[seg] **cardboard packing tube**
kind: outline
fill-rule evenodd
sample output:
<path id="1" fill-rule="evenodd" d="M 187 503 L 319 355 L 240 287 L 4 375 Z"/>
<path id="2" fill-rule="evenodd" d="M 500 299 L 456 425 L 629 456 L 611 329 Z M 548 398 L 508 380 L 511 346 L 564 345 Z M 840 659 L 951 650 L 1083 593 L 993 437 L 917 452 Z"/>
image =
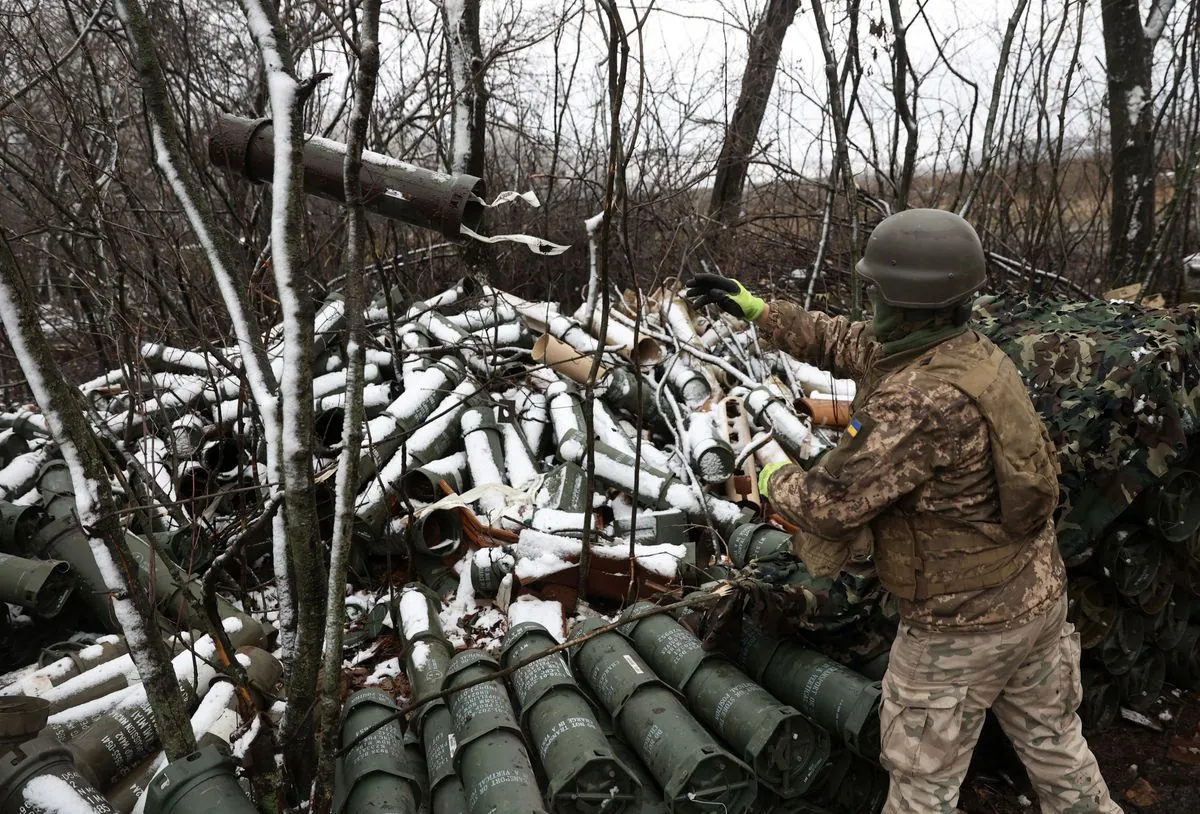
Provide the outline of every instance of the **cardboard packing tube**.
<path id="1" fill-rule="evenodd" d="M 851 402 L 839 399 L 820 399 L 804 398 L 798 400 L 797 407 L 812 417 L 813 423 L 822 426 L 844 428 L 850 423 Z"/>
<path id="2" fill-rule="evenodd" d="M 533 362 L 547 365 L 556 372 L 580 384 L 586 384 L 593 360 L 591 354 L 585 354 L 545 332 L 536 341 L 532 350 Z M 602 364 L 597 372 L 596 380 L 601 381 L 607 374 L 607 370 Z"/>
<path id="3" fill-rule="evenodd" d="M 663 353 L 660 344 L 653 338 L 641 333 L 635 346 L 634 333 L 630 327 L 615 319 L 610 315 L 605 335 L 603 339 L 606 346 L 618 346 L 617 352 L 637 366 L 655 365 L 662 361 Z M 593 311 L 590 323 L 587 327 L 594 337 L 600 338 L 601 311 L 598 306 Z M 586 303 L 574 314 L 577 320 L 582 321 L 581 316 Z"/>

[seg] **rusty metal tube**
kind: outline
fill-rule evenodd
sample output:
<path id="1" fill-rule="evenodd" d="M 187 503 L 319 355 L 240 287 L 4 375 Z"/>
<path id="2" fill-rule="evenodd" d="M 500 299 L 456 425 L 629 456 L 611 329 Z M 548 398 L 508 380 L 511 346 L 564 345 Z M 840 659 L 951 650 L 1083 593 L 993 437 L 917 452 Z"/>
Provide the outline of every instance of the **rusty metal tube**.
<path id="1" fill-rule="evenodd" d="M 479 200 L 485 193 L 483 180 L 466 174 L 449 175 L 424 169 L 377 153 L 363 151 L 360 178 L 364 208 L 374 213 L 417 226 L 437 230 L 449 238 L 459 238 L 463 224 L 477 230 L 482 218 L 483 206 Z M 257 183 L 271 182 L 274 165 L 274 137 L 272 121 L 268 119 L 253 120 L 222 114 L 215 120 L 208 144 L 210 162 Z M 306 134 L 301 158 L 305 193 L 345 204 L 345 189 L 343 179 L 345 144 Z"/>

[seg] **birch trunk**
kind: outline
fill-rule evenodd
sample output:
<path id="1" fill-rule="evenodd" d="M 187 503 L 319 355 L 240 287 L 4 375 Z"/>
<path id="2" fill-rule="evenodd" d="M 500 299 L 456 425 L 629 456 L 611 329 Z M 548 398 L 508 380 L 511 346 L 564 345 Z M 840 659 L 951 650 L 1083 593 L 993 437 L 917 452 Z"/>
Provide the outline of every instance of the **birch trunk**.
<path id="1" fill-rule="evenodd" d="M 163 748 L 169 759 L 179 759 L 196 750 L 188 711 L 178 685 L 168 649 L 156 630 L 155 609 L 134 557 L 125 542 L 124 531 L 96 439 L 84 416 L 80 392 L 67 384 L 41 328 L 38 310 L 32 293 L 18 267 L 4 236 L 0 233 L 0 315 L 7 336 L 28 383 L 70 471 L 80 526 L 88 536 L 91 551 L 112 594 L 113 610 L 122 627 L 133 661 L 145 686 Z"/>
<path id="2" fill-rule="evenodd" d="M 261 53 L 270 96 L 275 144 L 271 225 L 272 268 L 282 313 L 282 373 L 279 384 L 281 442 L 279 456 L 284 498 L 283 535 L 276 534 L 274 549 L 276 579 L 291 579 L 294 590 L 295 633 L 284 650 L 288 702 L 280 724 L 280 737 L 289 787 L 303 799 L 316 775 L 315 711 L 323 625 L 325 571 L 323 554 L 317 530 L 312 458 L 313 417 L 312 386 L 314 311 L 307 273 L 299 266 L 303 236 L 303 168 L 300 162 L 303 143 L 303 109 L 305 98 L 313 85 L 297 82 L 289 46 L 273 7 L 254 0 L 242 0 L 250 31 Z"/>
<path id="3" fill-rule="evenodd" d="M 360 180 L 361 156 L 365 144 L 379 69 L 379 21 L 381 0 L 366 0 L 358 40 L 359 63 L 343 172 L 348 214 L 347 246 L 344 260 L 345 282 L 344 294 L 349 338 L 347 345 L 346 400 L 343 429 L 343 446 L 338 462 L 336 485 L 336 507 L 327 599 L 320 711 L 318 767 L 312 810 L 317 814 L 327 814 L 331 807 L 339 728 L 347 562 L 352 539 L 360 453 L 363 440 L 363 347 L 366 337 L 363 276 L 366 221 Z"/>

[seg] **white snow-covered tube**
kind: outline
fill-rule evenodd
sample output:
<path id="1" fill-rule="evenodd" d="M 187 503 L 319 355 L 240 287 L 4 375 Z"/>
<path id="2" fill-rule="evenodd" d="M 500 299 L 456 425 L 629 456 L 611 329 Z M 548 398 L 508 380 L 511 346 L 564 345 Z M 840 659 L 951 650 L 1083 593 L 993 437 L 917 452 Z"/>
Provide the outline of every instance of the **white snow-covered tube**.
<path id="1" fill-rule="evenodd" d="M 554 432 L 559 459 L 577 464 L 583 457 L 585 447 L 581 442 L 584 436 L 585 419 L 579 395 L 568 391 L 565 385 L 560 384 L 549 389 L 547 393 L 549 397 L 549 413 Z"/>
<path id="2" fill-rule="evenodd" d="M 669 366 L 667 374 L 667 382 L 672 391 L 690 408 L 696 408 L 711 396 L 712 390 L 708 381 L 702 373 L 685 364 L 681 360 Z"/>
<path id="3" fill-rule="evenodd" d="M 494 410 L 491 405 L 482 405 L 469 408 L 463 412 L 460 421 L 473 488 L 491 485 L 507 485 L 504 476 L 503 437 L 496 423 Z M 506 504 L 505 496 L 500 491 L 485 491 L 479 498 L 479 506 L 483 513 L 490 518 L 499 514 Z"/>
<path id="4" fill-rule="evenodd" d="M 517 395 L 514 400 L 514 407 L 517 419 L 533 453 L 536 458 L 541 447 L 545 429 L 550 423 L 547 398 L 545 394 L 531 387 L 522 387 L 517 389 Z"/>
<path id="5" fill-rule="evenodd" d="M 687 443 L 689 458 L 703 481 L 709 484 L 723 483 L 733 475 L 734 455 L 732 448 L 720 435 L 715 417 L 709 410 L 691 413 L 687 425 Z"/>
<path id="6" fill-rule="evenodd" d="M 756 422 L 765 429 L 772 429 L 781 446 L 798 460 L 808 460 L 816 456 L 822 448 L 820 443 L 813 434 L 810 426 L 785 404 L 781 398 L 764 387 L 756 387 L 745 396 L 744 402 L 747 409 Z"/>
<path id="7" fill-rule="evenodd" d="M 498 299 L 495 303 L 465 311 L 459 314 L 446 317 L 447 321 L 464 331 L 473 333 L 491 327 L 515 321 L 517 317 L 516 311 L 509 303 Z"/>

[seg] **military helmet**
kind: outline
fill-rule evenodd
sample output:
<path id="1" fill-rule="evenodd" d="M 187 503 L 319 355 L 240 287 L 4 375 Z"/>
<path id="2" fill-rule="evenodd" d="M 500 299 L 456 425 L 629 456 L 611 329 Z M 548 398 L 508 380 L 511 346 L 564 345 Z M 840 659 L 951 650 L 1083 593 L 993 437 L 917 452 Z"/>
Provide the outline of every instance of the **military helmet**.
<path id="1" fill-rule="evenodd" d="M 910 209 L 893 214 L 879 223 L 870 235 L 864 255 L 856 266 L 859 276 L 877 286 L 879 295 L 885 303 L 896 307 L 930 309 L 944 308 L 956 303 L 981 289 L 986 281 L 985 258 L 980 240 L 973 227 L 961 217 L 949 211 L 933 209 Z"/>

